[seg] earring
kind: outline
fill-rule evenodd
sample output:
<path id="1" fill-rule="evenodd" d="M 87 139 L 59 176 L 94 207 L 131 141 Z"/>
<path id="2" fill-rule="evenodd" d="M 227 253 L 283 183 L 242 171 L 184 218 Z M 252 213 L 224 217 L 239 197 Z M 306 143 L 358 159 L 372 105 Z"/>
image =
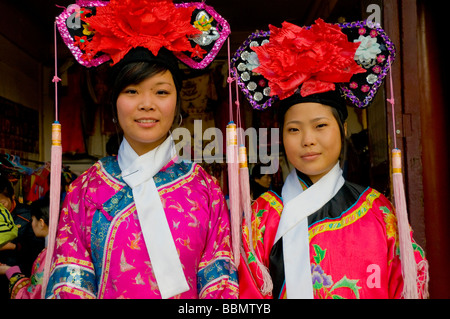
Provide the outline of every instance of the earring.
<path id="1" fill-rule="evenodd" d="M 179 114 L 180 118 L 178 125 L 180 127 L 182 123 L 183 118 L 182 117 L 181 113 Z"/>
<path id="2" fill-rule="evenodd" d="M 112 121 L 115 125 L 117 123 L 117 119 L 114 117 L 113 119 L 112 117 Z"/>

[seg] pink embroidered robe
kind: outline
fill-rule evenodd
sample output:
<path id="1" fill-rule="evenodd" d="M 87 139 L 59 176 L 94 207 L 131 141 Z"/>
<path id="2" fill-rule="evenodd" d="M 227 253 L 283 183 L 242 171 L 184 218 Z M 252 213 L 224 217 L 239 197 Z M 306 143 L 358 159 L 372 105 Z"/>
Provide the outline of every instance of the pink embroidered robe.
<path id="1" fill-rule="evenodd" d="M 46 293 L 46 298 L 161 298 L 143 237 L 134 202 L 131 188 L 123 181 L 116 157 L 106 157 L 95 164 L 72 183 L 62 207 L 50 279 Z M 157 187 L 188 284 L 191 289 L 173 298 L 238 298 L 239 291 L 236 272 L 230 248 L 230 229 L 229 214 L 221 189 L 211 177 L 198 164 L 185 162 L 175 163 L 174 159 L 153 177 Z"/>

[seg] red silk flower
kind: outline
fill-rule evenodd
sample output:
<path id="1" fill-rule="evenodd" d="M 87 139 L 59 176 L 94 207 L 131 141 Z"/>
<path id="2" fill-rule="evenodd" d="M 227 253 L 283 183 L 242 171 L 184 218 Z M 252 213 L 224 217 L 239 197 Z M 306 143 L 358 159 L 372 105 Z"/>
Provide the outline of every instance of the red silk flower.
<path id="1" fill-rule="evenodd" d="M 334 90 L 336 83 L 348 82 L 354 74 L 367 72 L 355 62 L 354 55 L 360 43 L 349 42 L 346 36 L 337 25 L 325 23 L 322 19 L 317 19 L 310 29 L 303 28 L 287 22 L 282 22 L 282 29 L 270 25 L 270 41 L 262 46 L 252 48 L 257 54 L 261 65 L 252 71 L 262 74 L 269 82 L 272 96 L 277 95 L 281 100 L 293 95 L 301 84 L 302 86 L 300 93 L 304 96 Z"/>
<path id="2" fill-rule="evenodd" d="M 111 0 L 107 6 L 97 7 L 96 15 L 86 19 L 90 31 L 95 31 L 95 35 L 85 49 L 87 57 L 92 59 L 96 53 L 101 52 L 108 54 L 115 64 L 123 58 L 130 49 L 137 47 L 143 47 L 148 49 L 156 56 L 162 46 L 173 52 L 194 51 L 187 37 L 202 33 L 190 24 L 191 17 L 194 7 L 186 8 L 181 7 L 176 8 L 171 0 Z"/>

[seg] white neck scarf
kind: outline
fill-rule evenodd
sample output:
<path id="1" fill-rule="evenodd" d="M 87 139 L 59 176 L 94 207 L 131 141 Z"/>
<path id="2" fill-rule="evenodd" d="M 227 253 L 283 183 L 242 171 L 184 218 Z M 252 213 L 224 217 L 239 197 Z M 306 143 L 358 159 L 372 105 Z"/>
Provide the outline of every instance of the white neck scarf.
<path id="1" fill-rule="evenodd" d="M 277 232 L 275 242 L 283 237 L 283 252 L 286 286 L 286 291 L 288 299 L 313 299 L 313 292 L 309 248 L 308 223 L 307 217 L 317 211 L 333 198 L 345 182 L 338 162 L 327 174 L 309 188 L 303 191 L 298 179 L 295 169 L 291 171 L 286 180 L 282 189 L 282 195 L 284 206 Z"/>
<path id="2" fill-rule="evenodd" d="M 189 290 L 189 286 L 186 280 L 176 248 L 153 177 L 174 157 L 176 153 L 172 136 L 169 136 L 163 143 L 156 148 L 145 154 L 140 156 L 134 151 L 125 138 L 123 140 L 120 146 L 118 154 L 118 163 L 122 173 L 122 178 L 132 189 L 135 204 L 144 239 L 151 262 L 152 267 L 162 298 L 166 299 Z"/>

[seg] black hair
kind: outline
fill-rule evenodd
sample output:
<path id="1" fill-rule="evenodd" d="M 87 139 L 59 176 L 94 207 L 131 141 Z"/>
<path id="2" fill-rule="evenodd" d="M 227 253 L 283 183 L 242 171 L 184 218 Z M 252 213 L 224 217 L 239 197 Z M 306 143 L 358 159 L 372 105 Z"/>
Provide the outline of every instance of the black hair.
<path id="1" fill-rule="evenodd" d="M 265 175 L 271 175 L 269 174 L 264 174 L 260 171 L 262 171 L 262 167 L 268 167 L 264 165 L 263 165 L 259 163 L 257 164 L 255 164 L 251 171 L 251 180 L 259 179 Z"/>
<path id="2" fill-rule="evenodd" d="M 47 192 L 47 195 L 35 201 L 30 205 L 31 211 L 31 215 L 35 217 L 38 220 L 43 219 L 44 222 L 48 227 L 49 223 L 49 196 Z"/>
<path id="3" fill-rule="evenodd" d="M 173 125 L 178 124 L 177 120 L 179 119 L 181 112 L 180 84 L 176 77 L 170 69 L 162 63 L 142 61 L 143 62 L 133 62 L 122 65 L 112 69 L 109 81 L 110 85 L 110 104 L 112 107 L 112 113 L 115 120 L 117 121 L 117 107 L 116 103 L 119 95 L 123 89 L 132 84 L 137 84 L 152 76 L 166 71 L 170 71 L 172 75 L 176 87 L 177 99 L 174 119 L 173 120 Z"/>
<path id="4" fill-rule="evenodd" d="M 0 175 L 0 194 L 2 194 L 8 198 L 12 200 L 14 196 L 14 189 L 11 183 L 7 177 L 5 175 L 1 174 Z"/>

